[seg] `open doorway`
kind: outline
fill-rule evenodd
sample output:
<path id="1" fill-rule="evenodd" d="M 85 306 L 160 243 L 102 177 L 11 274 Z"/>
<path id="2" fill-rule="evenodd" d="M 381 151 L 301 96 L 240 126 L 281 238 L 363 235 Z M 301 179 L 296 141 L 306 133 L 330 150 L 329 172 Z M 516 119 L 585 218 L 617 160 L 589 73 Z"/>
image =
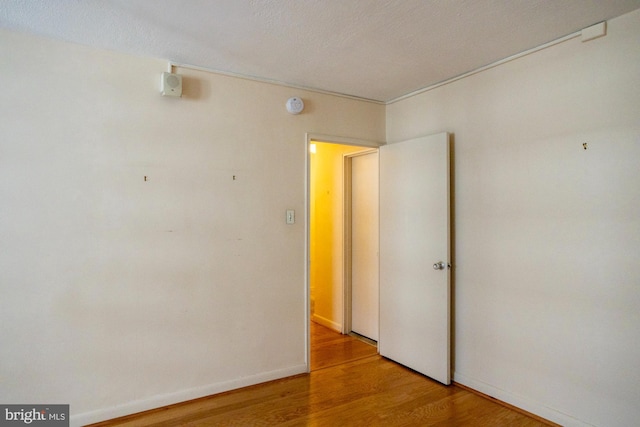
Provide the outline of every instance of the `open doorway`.
<path id="1" fill-rule="evenodd" d="M 307 260 L 307 294 L 309 303 L 308 318 L 308 365 L 311 371 L 312 334 L 326 328 L 335 334 L 332 339 L 323 339 L 324 343 L 332 342 L 333 349 L 337 351 L 345 345 L 346 334 L 350 332 L 352 327 L 352 293 L 349 286 L 352 282 L 352 264 L 354 260 L 351 256 L 352 242 L 351 212 L 352 194 L 347 190 L 351 184 L 352 160 L 367 153 L 376 153 L 380 144 L 368 141 L 362 141 L 333 137 L 314 137 L 308 134 L 307 141 L 309 148 L 307 159 Z M 373 191 L 377 196 L 377 163 L 375 169 L 375 184 Z M 356 264 L 361 265 L 361 258 L 355 258 Z M 356 292 L 356 300 L 362 300 L 361 295 Z M 358 273 L 357 280 L 364 276 Z M 377 303 L 373 303 L 377 312 Z M 377 257 L 377 246 L 374 251 Z"/>

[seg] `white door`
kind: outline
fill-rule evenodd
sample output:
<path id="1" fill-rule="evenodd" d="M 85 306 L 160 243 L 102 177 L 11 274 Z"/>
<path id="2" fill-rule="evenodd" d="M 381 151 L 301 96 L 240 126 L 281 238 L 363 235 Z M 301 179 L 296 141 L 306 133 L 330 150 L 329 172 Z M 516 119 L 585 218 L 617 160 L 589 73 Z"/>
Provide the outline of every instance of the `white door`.
<path id="1" fill-rule="evenodd" d="M 351 330 L 374 341 L 378 341 L 379 278 L 378 251 L 378 233 L 379 229 L 378 212 L 379 199 L 378 184 L 378 152 L 372 152 L 351 157 L 351 304 Z"/>
<path id="2" fill-rule="evenodd" d="M 445 384 L 450 384 L 450 273 L 449 269 L 450 255 L 449 137 L 447 133 L 414 139 L 381 147 L 380 152 L 380 314 L 379 351 L 384 356 Z"/>

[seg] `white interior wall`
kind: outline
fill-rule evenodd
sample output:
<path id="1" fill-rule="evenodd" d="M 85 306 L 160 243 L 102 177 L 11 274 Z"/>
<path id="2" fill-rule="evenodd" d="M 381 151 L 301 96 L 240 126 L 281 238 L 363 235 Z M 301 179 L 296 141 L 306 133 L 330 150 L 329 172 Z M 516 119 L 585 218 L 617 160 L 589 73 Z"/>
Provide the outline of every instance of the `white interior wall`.
<path id="1" fill-rule="evenodd" d="M 168 68 L 165 61 L 134 57 L 4 31 L 0 32 L 0 74 L 7 83 L 0 98 L 0 201 L 0 400 L 4 403 L 47 402 L 71 404 L 72 425 L 106 419 L 287 375 L 306 371 L 304 245 L 306 131 L 373 140 L 384 140 L 384 106 L 359 101 L 185 69 L 175 70 L 184 75 L 184 98 L 162 98 L 159 93 L 160 74 Z M 285 102 L 291 96 L 302 96 L 307 109 L 297 117 L 286 113 Z M 296 209 L 296 225 L 285 225 L 285 209 Z"/>
<path id="2" fill-rule="evenodd" d="M 640 81 L 640 10 L 608 22 L 608 36 L 585 43 L 575 39 L 387 106 L 387 140 L 393 142 L 443 131 L 453 132 L 455 220 L 455 380 L 564 425 L 630 426 L 640 420 L 640 370 L 636 369 L 640 358 L 640 269 Z"/>

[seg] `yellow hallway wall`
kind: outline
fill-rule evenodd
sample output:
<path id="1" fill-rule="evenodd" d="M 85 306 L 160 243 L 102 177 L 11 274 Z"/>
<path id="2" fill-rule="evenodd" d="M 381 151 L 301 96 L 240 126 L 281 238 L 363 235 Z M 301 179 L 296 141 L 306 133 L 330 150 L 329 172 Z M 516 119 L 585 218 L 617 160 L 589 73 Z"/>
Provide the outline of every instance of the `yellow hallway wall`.
<path id="1" fill-rule="evenodd" d="M 344 191 L 344 178 L 343 173 L 344 155 L 361 151 L 369 148 L 329 143 L 317 142 L 316 153 L 310 153 L 310 255 L 311 259 L 310 270 L 310 280 L 312 315 L 312 320 L 338 331 L 342 331 L 343 319 L 343 295 L 344 283 L 343 272 L 344 244 L 343 239 Z"/>

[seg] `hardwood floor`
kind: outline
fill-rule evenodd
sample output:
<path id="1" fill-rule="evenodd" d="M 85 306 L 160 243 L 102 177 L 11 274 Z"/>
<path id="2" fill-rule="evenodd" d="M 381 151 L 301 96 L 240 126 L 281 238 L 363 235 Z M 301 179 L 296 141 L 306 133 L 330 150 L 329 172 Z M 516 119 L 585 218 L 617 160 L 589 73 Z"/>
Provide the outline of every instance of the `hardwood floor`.
<path id="1" fill-rule="evenodd" d="M 311 333 L 311 371 L 333 366 L 360 359 L 366 357 L 377 355 L 377 348 L 360 340 L 348 335 L 343 335 L 311 321 L 310 331 Z"/>
<path id="2" fill-rule="evenodd" d="M 339 334 L 316 324 L 312 324 L 311 373 L 288 378 L 207 397 L 97 424 L 92 426 L 277 426 L 507 426 L 535 426 L 554 425 L 534 418 L 456 385 L 444 386 L 377 355 L 376 348 L 355 338 Z"/>

